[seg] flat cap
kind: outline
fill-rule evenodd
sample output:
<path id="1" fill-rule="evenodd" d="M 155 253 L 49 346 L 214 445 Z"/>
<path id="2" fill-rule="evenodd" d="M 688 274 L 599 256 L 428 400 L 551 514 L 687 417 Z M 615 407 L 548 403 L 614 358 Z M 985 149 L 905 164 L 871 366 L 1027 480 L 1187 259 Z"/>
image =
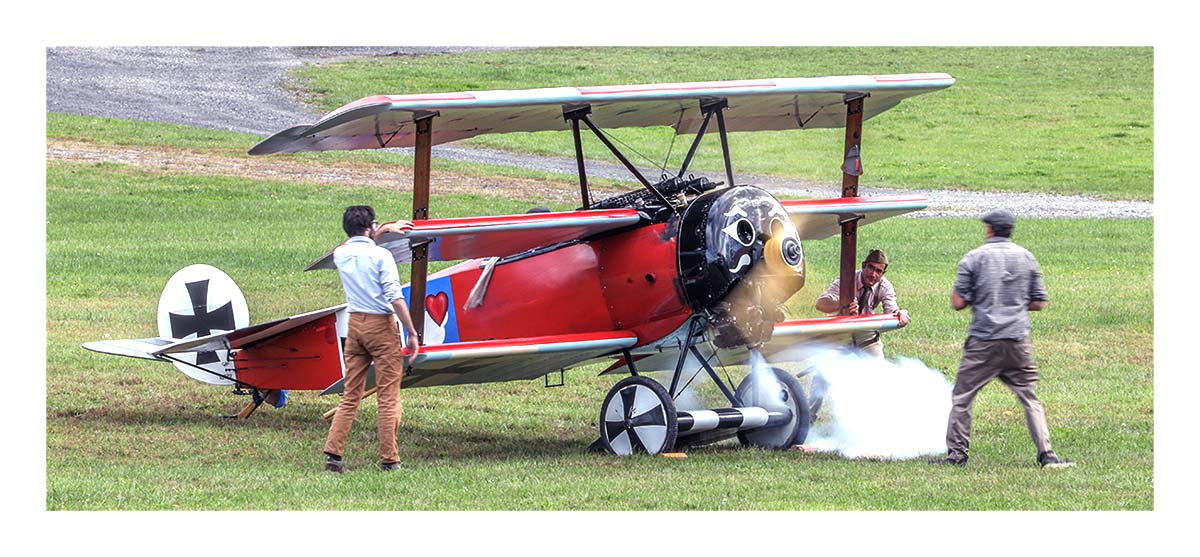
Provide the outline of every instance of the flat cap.
<path id="1" fill-rule="evenodd" d="M 1010 227 L 1015 225 L 1016 218 L 1013 213 L 1005 209 L 995 209 L 984 214 L 981 218 L 982 222 L 994 226 L 1006 226 Z"/>

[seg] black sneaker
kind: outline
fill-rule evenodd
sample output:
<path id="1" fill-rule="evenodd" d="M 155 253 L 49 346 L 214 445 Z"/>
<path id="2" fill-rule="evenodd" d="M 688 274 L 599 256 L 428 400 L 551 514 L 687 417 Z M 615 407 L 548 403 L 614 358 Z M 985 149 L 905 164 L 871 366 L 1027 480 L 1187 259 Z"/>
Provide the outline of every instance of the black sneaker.
<path id="1" fill-rule="evenodd" d="M 395 471 L 399 471 L 402 469 L 399 462 L 389 462 L 380 464 L 380 469 L 386 472 Z"/>
<path id="2" fill-rule="evenodd" d="M 333 473 L 340 474 L 345 473 L 346 468 L 343 462 L 339 460 L 327 459 L 324 466 L 324 471 Z"/>
<path id="3" fill-rule="evenodd" d="M 928 464 L 939 465 L 944 465 L 965 466 L 967 462 L 967 458 L 965 457 L 960 458 L 946 457 L 946 458 L 930 460 Z"/>
<path id="4" fill-rule="evenodd" d="M 1075 467 L 1075 463 L 1069 460 L 1061 459 L 1051 452 L 1046 454 L 1039 455 L 1038 462 L 1041 467 L 1044 468 L 1054 469 Z"/>

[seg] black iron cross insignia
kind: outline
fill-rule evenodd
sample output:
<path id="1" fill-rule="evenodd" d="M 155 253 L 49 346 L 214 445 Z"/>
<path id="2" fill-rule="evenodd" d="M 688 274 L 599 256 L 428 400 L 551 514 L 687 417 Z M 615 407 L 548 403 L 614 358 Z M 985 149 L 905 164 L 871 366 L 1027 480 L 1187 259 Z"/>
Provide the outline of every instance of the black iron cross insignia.
<path id="1" fill-rule="evenodd" d="M 234 316 L 231 301 L 212 312 L 207 311 L 207 299 L 209 279 L 186 284 L 194 315 L 184 315 L 169 313 L 171 331 L 174 338 L 181 339 L 193 333 L 200 337 L 212 334 L 213 330 L 228 331 L 235 329 Z M 202 365 L 220 361 L 215 352 L 207 351 L 197 353 L 196 365 Z"/>

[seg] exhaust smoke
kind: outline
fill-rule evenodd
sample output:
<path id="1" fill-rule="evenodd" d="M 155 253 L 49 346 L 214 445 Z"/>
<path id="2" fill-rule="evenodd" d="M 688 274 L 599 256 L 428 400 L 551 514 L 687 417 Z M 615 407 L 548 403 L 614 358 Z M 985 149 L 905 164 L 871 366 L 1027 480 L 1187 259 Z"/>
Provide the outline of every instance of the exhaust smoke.
<path id="1" fill-rule="evenodd" d="M 823 380 L 827 384 L 823 403 L 806 443 L 821 452 L 835 452 L 852 459 L 865 458 L 901 460 L 946 452 L 945 433 L 951 402 L 952 387 L 941 372 L 929 369 L 919 360 L 901 357 L 894 362 L 850 352 L 835 350 L 823 350 L 814 355 L 814 383 Z"/>
<path id="2" fill-rule="evenodd" d="M 786 408 L 786 404 L 783 398 L 782 393 L 775 380 L 774 373 L 765 359 L 758 350 L 750 349 L 750 375 L 755 379 L 752 383 L 753 387 L 752 398 L 760 405 L 769 409 Z"/>

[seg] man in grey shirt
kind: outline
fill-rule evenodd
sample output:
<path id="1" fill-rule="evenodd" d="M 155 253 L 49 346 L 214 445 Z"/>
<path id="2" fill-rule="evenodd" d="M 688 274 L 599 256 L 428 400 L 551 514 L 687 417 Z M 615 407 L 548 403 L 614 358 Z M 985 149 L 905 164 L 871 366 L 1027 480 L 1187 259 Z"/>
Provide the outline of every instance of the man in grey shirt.
<path id="1" fill-rule="evenodd" d="M 1071 461 L 1060 459 L 1052 449 L 1044 409 L 1034 392 L 1038 377 L 1038 369 L 1033 358 L 1028 311 L 1041 311 L 1048 302 L 1039 265 L 1032 253 L 1009 240 L 1015 225 L 1015 216 L 1009 211 L 1001 209 L 989 212 L 981 218 L 987 226 L 985 244 L 967 253 L 960 262 L 951 302 L 956 311 L 972 306 L 973 316 L 954 387 L 947 429 L 947 458 L 932 461 L 937 464 L 965 465 L 967 461 L 972 407 L 975 395 L 996 376 L 1014 392 L 1024 408 L 1028 428 L 1038 451 L 1037 460 L 1042 467 L 1057 468 L 1074 466 Z"/>

